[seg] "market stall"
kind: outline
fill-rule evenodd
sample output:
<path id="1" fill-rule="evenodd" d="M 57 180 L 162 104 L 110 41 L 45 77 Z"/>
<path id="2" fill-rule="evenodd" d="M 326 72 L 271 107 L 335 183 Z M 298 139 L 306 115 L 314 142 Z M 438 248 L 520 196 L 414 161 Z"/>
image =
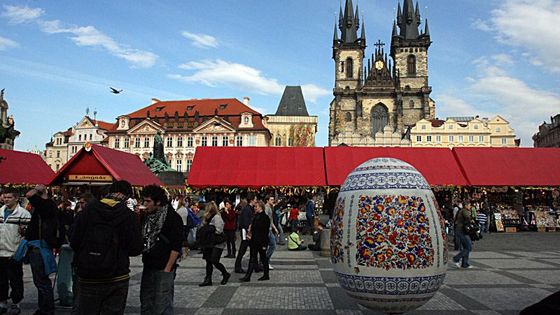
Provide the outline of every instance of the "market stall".
<path id="1" fill-rule="evenodd" d="M 0 186 L 28 186 L 38 184 L 48 184 L 53 176 L 55 174 L 40 156 L 36 154 L 10 150 L 0 149 Z"/>

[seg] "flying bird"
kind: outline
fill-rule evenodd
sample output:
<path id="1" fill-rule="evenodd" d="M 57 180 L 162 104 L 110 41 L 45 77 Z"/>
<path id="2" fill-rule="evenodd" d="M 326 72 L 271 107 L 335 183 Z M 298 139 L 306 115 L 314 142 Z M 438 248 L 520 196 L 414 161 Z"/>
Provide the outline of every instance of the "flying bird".
<path id="1" fill-rule="evenodd" d="M 119 94 L 124 90 L 120 89 L 122 90 L 118 90 L 112 87 L 110 87 L 111 93 L 115 94 Z"/>

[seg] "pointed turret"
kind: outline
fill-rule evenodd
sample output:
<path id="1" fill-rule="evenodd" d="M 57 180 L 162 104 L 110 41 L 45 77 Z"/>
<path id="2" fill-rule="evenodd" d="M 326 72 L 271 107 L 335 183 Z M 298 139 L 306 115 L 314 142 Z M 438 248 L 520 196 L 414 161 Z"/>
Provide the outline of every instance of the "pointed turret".
<path id="1" fill-rule="evenodd" d="M 422 35 L 426 36 L 430 36 L 429 28 L 428 23 L 428 19 L 426 19 L 425 22 L 425 27 L 424 34 Z"/>
<path id="2" fill-rule="evenodd" d="M 339 26 L 342 32 L 341 40 L 343 44 L 355 44 L 357 40 L 357 31 L 359 27 L 356 23 L 356 21 L 353 10 L 353 5 L 352 0 L 346 0 L 344 12 L 344 16 Z"/>
<path id="3" fill-rule="evenodd" d="M 355 21 L 356 29 L 358 29 L 360 21 L 359 16 L 359 11 L 358 4 L 356 5 L 355 16 Z"/>
<path id="4" fill-rule="evenodd" d="M 396 21 L 394 21 L 392 32 L 392 37 L 398 37 L 397 26 Z"/>
<path id="5" fill-rule="evenodd" d="M 365 25 L 363 21 L 362 23 L 361 30 L 361 34 L 360 38 L 363 44 L 365 45 L 366 39 L 365 29 Z"/>
<path id="6" fill-rule="evenodd" d="M 419 4 L 420 3 L 416 2 L 415 13 L 415 17 L 418 25 L 420 25 L 421 20 L 419 6 Z"/>
<path id="7" fill-rule="evenodd" d="M 400 36 L 407 40 L 410 39 L 417 39 L 419 35 L 418 26 L 420 24 L 419 15 L 420 17 L 418 2 L 416 6 L 416 13 L 415 11 L 412 0 L 405 0 L 404 3 L 402 13 L 400 13 L 400 3 L 399 6 L 399 13 L 397 19 L 397 23 L 400 29 Z"/>
<path id="8" fill-rule="evenodd" d="M 397 15 L 397 23 L 399 26 L 400 27 L 403 21 L 402 12 L 400 2 L 400 0 L 398 4 Z"/>
<path id="9" fill-rule="evenodd" d="M 338 33 L 336 25 L 336 23 L 335 21 L 334 27 L 333 42 L 335 44 L 337 44 L 339 41 Z"/>

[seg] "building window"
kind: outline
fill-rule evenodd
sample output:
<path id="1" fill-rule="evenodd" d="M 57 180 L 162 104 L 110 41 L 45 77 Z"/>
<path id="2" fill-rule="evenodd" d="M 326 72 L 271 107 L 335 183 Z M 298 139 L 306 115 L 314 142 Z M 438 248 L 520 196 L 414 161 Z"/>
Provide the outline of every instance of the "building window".
<path id="1" fill-rule="evenodd" d="M 426 125 L 422 125 L 421 128 L 422 130 L 426 130 Z"/>
<path id="2" fill-rule="evenodd" d="M 124 148 L 129 148 L 130 144 L 130 141 L 128 137 L 127 136 L 124 140 Z"/>
<path id="3" fill-rule="evenodd" d="M 229 137 L 227 136 L 223 136 L 222 139 L 222 146 L 227 147 L 229 144 Z"/>
<path id="4" fill-rule="evenodd" d="M 135 148 L 140 148 L 140 138 L 138 137 L 136 138 L 135 139 Z"/>
<path id="5" fill-rule="evenodd" d="M 469 143 L 473 143 L 474 141 L 474 136 L 470 135 L 472 136 L 469 136 Z"/>
<path id="6" fill-rule="evenodd" d="M 458 135 L 458 140 L 461 144 L 464 140 L 462 135 L 461 135 L 459 137 Z"/>
<path id="7" fill-rule="evenodd" d="M 496 130 L 497 133 L 501 132 L 501 128 L 499 127 L 497 127 Z"/>
<path id="8" fill-rule="evenodd" d="M 89 134 L 89 140 L 93 140 L 92 139 L 93 134 Z"/>
<path id="9" fill-rule="evenodd" d="M 188 173 L 191 169 L 192 165 L 192 160 L 189 159 L 188 161 L 187 159 L 186 170 Z"/>
<path id="10" fill-rule="evenodd" d="M 243 137 L 240 135 L 239 134 L 236 138 L 236 146 L 243 146 Z"/>
<path id="11" fill-rule="evenodd" d="M 171 136 L 167 137 L 166 143 L 167 147 L 172 147 L 173 145 L 173 140 Z"/>
<path id="12" fill-rule="evenodd" d="M 427 142 L 432 142 L 432 136 L 428 135 L 427 138 Z"/>
<path id="13" fill-rule="evenodd" d="M 287 141 L 289 147 L 293 146 L 293 140 L 290 136 L 288 139 L 288 143 Z"/>
<path id="14" fill-rule="evenodd" d="M 255 135 L 252 135 L 248 136 L 248 146 L 256 146 L 256 137 Z"/>
<path id="15" fill-rule="evenodd" d="M 453 128 L 454 126 L 453 125 L 449 125 L 448 128 L 449 129 L 451 130 L 455 128 Z"/>
<path id="16" fill-rule="evenodd" d="M 411 100 L 409 102 L 409 106 L 410 108 L 414 108 L 415 103 L 413 102 L 415 101 Z"/>
<path id="17" fill-rule="evenodd" d="M 275 139 L 275 146 L 281 146 L 281 139 L 280 135 L 277 135 Z"/>
<path id="18" fill-rule="evenodd" d="M 178 137 L 177 140 L 177 147 L 183 147 L 183 139 L 182 137 Z"/>
<path id="19" fill-rule="evenodd" d="M 352 58 L 348 57 L 346 60 L 346 78 L 353 78 L 353 62 Z"/>
<path id="20" fill-rule="evenodd" d="M 482 143 L 484 142 L 484 136 L 479 136 L 479 142 Z"/>
<path id="21" fill-rule="evenodd" d="M 507 138 L 501 138 L 501 141 L 502 145 L 507 145 Z"/>
<path id="22" fill-rule="evenodd" d="M 57 150 L 56 153 L 56 157 L 59 158 L 60 158 L 60 151 Z"/>
<path id="23" fill-rule="evenodd" d="M 441 136 L 437 135 L 439 136 L 436 136 L 436 142 L 439 143 L 441 142 Z"/>
<path id="24" fill-rule="evenodd" d="M 479 129 L 479 125 L 474 125 L 474 129 L 477 130 Z"/>
<path id="25" fill-rule="evenodd" d="M 218 146 L 218 137 L 216 136 L 212 136 L 211 141 L 211 145 L 214 146 Z"/>
<path id="26" fill-rule="evenodd" d="M 417 136 L 417 142 L 421 142 L 422 140 L 422 136 Z"/>
<path id="27" fill-rule="evenodd" d="M 176 164 L 176 168 L 178 172 L 182 172 L 182 162 L 181 160 L 177 160 Z"/>
<path id="28" fill-rule="evenodd" d="M 52 151 L 48 151 L 48 157 L 51 158 L 52 158 Z"/>
<path id="29" fill-rule="evenodd" d="M 56 171 L 58 171 L 60 167 L 60 165 L 58 164 L 56 164 Z"/>
<path id="30" fill-rule="evenodd" d="M 187 140 L 187 147 L 193 147 L 193 137 L 188 137 Z"/>
<path id="31" fill-rule="evenodd" d="M 451 135 L 449 137 L 449 142 L 454 142 L 454 137 L 455 136 Z"/>
<path id="32" fill-rule="evenodd" d="M 407 71 L 408 75 L 416 75 L 416 57 L 413 55 L 409 55 L 407 59 Z"/>
<path id="33" fill-rule="evenodd" d="M 150 146 L 150 141 L 149 137 L 145 137 L 144 140 L 144 146 L 145 148 L 149 148 Z"/>
<path id="34" fill-rule="evenodd" d="M 79 136 L 78 134 L 78 138 L 80 142 L 82 139 L 81 133 Z"/>
<path id="35" fill-rule="evenodd" d="M 119 138 L 115 138 L 114 147 L 115 148 L 120 148 L 120 140 Z"/>
<path id="36" fill-rule="evenodd" d="M 202 136 L 201 139 L 201 146 L 207 146 L 207 136 Z"/>

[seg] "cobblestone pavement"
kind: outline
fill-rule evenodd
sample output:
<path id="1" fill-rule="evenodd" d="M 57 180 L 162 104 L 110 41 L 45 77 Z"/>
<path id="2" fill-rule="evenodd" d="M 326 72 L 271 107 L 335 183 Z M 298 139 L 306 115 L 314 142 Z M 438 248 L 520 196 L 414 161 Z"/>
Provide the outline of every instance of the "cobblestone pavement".
<path id="1" fill-rule="evenodd" d="M 270 272 L 271 280 L 262 282 L 255 280 L 261 275 L 255 274 L 252 282 L 241 284 L 238 279 L 243 275 L 233 274 L 227 286 L 218 285 L 221 277 L 217 271 L 214 275 L 214 286 L 201 288 L 197 285 L 204 279 L 204 264 L 199 253 L 195 252 L 180 264 L 175 284 L 175 314 L 322 314 L 376 314 L 359 305 L 347 296 L 336 280 L 329 259 L 312 252 L 289 252 L 284 248 L 279 248 L 272 257 L 272 264 L 275 269 Z M 460 270 L 450 263 L 445 283 L 433 299 L 412 314 L 516 314 L 525 307 L 560 289 L 560 233 L 487 234 L 483 240 L 475 243 L 471 259 L 474 269 Z M 138 314 L 140 310 L 139 303 L 139 292 L 141 272 L 141 260 L 135 257 L 132 262 L 132 276 L 128 299 L 127 314 Z M 23 314 L 32 314 L 36 305 L 36 290 L 32 283 L 30 269 L 25 266 L 25 298 L 22 304 Z M 222 263 L 232 272 L 234 260 L 222 258 Z M 57 314 L 69 314 L 70 310 L 57 307 Z M 244 266 L 248 265 L 245 258 Z"/>

